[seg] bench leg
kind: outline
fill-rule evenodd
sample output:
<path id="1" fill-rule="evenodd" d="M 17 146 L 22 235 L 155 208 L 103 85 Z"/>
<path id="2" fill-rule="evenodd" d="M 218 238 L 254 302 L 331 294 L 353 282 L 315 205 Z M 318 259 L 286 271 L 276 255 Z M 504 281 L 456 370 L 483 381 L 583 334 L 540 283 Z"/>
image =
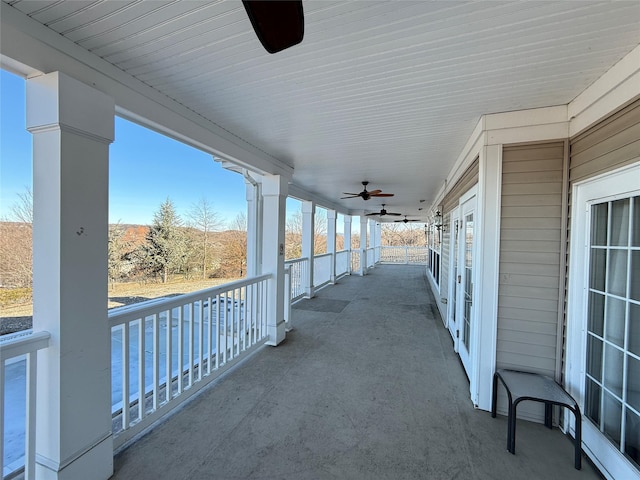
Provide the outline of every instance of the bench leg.
<path id="1" fill-rule="evenodd" d="M 554 406 L 550 403 L 545 401 L 545 426 L 550 429 L 552 429 L 553 407 Z"/>
<path id="2" fill-rule="evenodd" d="M 515 455 L 515 444 L 516 422 L 516 416 L 517 418 L 516 409 L 516 405 L 509 401 L 508 427 L 508 443 L 507 448 L 509 452 Z"/>
<path id="3" fill-rule="evenodd" d="M 492 418 L 496 418 L 497 404 L 497 400 L 498 374 L 494 373 L 493 377 L 492 394 L 492 401 L 491 414 Z"/>
<path id="4" fill-rule="evenodd" d="M 582 427 L 581 414 L 579 408 L 576 404 L 576 410 L 574 410 L 575 422 L 575 436 L 574 440 L 575 454 L 575 459 L 574 463 L 575 469 L 580 470 L 581 468 L 581 439 Z"/>

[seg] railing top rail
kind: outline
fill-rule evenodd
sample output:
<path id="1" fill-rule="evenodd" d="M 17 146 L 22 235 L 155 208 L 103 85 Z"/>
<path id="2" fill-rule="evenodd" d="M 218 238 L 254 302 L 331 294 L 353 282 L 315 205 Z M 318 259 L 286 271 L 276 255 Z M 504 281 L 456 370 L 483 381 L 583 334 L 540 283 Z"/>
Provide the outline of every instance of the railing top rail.
<path id="1" fill-rule="evenodd" d="M 309 260 L 308 257 L 302 257 L 300 258 L 285 260 L 284 264 L 290 264 L 303 262 Z"/>
<path id="2" fill-rule="evenodd" d="M 5 360 L 46 348 L 49 346 L 50 333 L 45 331 L 34 332 L 30 330 L 25 332 L 20 332 L 20 334 L 8 335 L 0 337 L 0 362 L 4 362 Z"/>
<path id="3" fill-rule="evenodd" d="M 145 317 L 161 311 L 169 310 L 207 297 L 225 293 L 225 292 L 260 282 L 271 278 L 273 274 L 267 274 L 259 276 L 248 278 L 228 283 L 210 288 L 173 297 L 157 299 L 150 304 L 146 302 L 145 303 L 113 308 L 109 311 L 108 315 L 110 326 L 115 326 L 127 321 Z"/>
<path id="4" fill-rule="evenodd" d="M 314 258 L 321 258 L 328 257 L 332 255 L 331 253 L 326 253 L 322 254 L 314 255 Z"/>

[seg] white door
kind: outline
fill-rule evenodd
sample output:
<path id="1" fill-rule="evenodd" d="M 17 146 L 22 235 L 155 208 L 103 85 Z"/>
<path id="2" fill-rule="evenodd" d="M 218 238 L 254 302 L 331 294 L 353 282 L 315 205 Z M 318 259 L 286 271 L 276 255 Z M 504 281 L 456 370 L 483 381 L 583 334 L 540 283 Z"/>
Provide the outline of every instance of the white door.
<path id="1" fill-rule="evenodd" d="M 451 230 L 450 239 L 450 247 L 449 284 L 450 300 L 448 310 L 448 327 L 454 343 L 454 351 L 458 352 L 458 340 L 459 336 L 457 332 L 459 331 L 458 323 L 457 300 L 459 285 L 460 274 L 458 269 L 459 263 L 460 226 L 461 222 L 459 218 L 459 208 L 455 208 L 450 215 L 450 226 Z"/>
<path id="2" fill-rule="evenodd" d="M 570 302 L 576 302 L 576 308 L 570 310 L 570 319 L 574 326 L 569 330 L 573 346 L 570 361 L 579 365 L 580 369 L 572 368 L 570 380 L 578 390 L 584 417 L 583 426 L 583 439 L 586 449 L 608 478 L 629 480 L 640 479 L 640 188 L 640 167 L 609 176 L 576 188 L 577 204 L 572 212 L 579 217 L 575 221 L 578 245 L 572 246 L 570 259 L 575 258 L 581 268 L 572 269 L 570 276 L 575 272 L 570 293 Z"/>
<path id="3" fill-rule="evenodd" d="M 458 336 L 458 352 L 468 377 L 471 377 L 471 362 L 470 358 L 471 348 L 471 337 L 474 319 L 473 299 L 474 247 L 476 198 L 474 197 L 461 205 L 461 219 L 459 233 L 458 278 L 457 320 Z"/>

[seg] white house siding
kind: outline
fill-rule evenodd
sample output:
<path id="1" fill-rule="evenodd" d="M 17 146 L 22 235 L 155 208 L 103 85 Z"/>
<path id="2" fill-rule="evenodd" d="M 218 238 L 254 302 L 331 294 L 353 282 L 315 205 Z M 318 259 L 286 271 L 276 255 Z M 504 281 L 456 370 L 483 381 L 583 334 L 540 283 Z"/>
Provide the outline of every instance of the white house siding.
<path id="1" fill-rule="evenodd" d="M 560 262 L 562 239 L 562 208 L 563 172 L 565 145 L 561 142 L 512 146 L 505 147 L 503 151 L 501 209 L 497 347 L 496 358 L 497 368 L 509 368 L 518 370 L 533 371 L 554 377 L 556 368 L 558 317 L 558 305 L 561 285 Z M 519 416 L 539 421 L 543 420 L 543 408 L 532 402 L 525 402 L 519 410 Z M 501 396 L 498 406 L 499 410 L 506 411 L 505 398 Z"/>

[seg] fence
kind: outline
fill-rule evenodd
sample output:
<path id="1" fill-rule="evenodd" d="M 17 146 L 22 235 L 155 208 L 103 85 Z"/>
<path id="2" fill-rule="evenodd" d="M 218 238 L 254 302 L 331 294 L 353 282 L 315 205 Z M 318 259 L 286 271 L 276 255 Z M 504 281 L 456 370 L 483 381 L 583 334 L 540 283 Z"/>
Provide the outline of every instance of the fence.
<path id="1" fill-rule="evenodd" d="M 163 299 L 111 310 L 109 314 L 112 349 L 112 404 L 113 430 L 116 435 L 113 445 L 117 448 L 169 410 L 183 402 L 256 345 L 264 343 L 267 337 L 266 322 L 267 291 L 270 275 L 264 275 L 176 297 L 172 299 Z"/>

